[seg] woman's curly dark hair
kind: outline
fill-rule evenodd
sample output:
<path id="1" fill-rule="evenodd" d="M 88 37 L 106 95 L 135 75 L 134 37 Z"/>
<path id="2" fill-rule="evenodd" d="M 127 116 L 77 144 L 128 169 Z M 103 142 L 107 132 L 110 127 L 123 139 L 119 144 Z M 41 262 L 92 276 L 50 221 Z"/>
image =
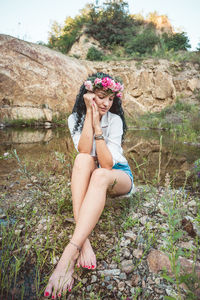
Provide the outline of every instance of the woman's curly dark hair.
<path id="1" fill-rule="evenodd" d="M 76 98 L 76 101 L 73 108 L 72 113 L 75 113 L 76 115 L 76 123 L 73 131 L 75 132 L 82 129 L 86 113 L 86 106 L 83 97 L 84 94 L 87 93 L 87 89 L 86 89 L 84 84 L 83 83 Z M 127 127 L 124 115 L 124 111 L 123 111 L 121 99 L 115 95 L 114 100 L 113 98 L 113 103 L 109 111 L 112 113 L 119 115 L 123 123 L 123 132 L 122 141 L 124 140 L 125 134 L 127 130 Z M 97 74 L 103 77 L 108 77 L 112 79 L 113 79 L 111 76 L 102 72 L 99 72 L 91 75 L 98 78 Z"/>

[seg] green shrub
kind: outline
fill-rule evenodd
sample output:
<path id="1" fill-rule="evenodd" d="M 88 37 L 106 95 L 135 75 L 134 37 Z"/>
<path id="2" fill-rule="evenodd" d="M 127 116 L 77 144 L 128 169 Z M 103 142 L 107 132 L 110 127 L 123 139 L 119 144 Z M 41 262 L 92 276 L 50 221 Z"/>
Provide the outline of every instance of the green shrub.
<path id="1" fill-rule="evenodd" d="M 189 44 L 189 40 L 185 32 L 180 32 L 182 33 L 177 33 L 171 34 L 163 33 L 162 38 L 167 49 L 168 50 L 172 49 L 176 51 L 181 50 L 188 50 L 186 49 L 191 48 L 191 45 Z"/>
<path id="2" fill-rule="evenodd" d="M 90 47 L 88 51 L 86 59 L 87 58 L 88 60 L 95 61 L 102 61 L 103 59 L 104 53 L 99 50 L 92 46 L 93 47 Z"/>
<path id="3" fill-rule="evenodd" d="M 146 29 L 140 34 L 139 34 L 128 41 L 125 45 L 125 49 L 128 54 L 136 53 L 143 54 L 148 53 L 152 53 L 157 43 L 158 45 L 159 41 L 159 37 L 156 35 L 155 30 L 151 29 Z"/>

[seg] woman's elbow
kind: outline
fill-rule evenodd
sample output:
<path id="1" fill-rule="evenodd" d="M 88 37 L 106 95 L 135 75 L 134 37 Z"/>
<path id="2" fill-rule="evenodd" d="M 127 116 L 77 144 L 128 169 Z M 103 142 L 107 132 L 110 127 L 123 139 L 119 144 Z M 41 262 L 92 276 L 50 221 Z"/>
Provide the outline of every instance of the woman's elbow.
<path id="1" fill-rule="evenodd" d="M 82 147 L 78 147 L 78 152 L 81 153 L 85 153 L 90 154 L 91 153 L 91 149 L 84 148 Z"/>
<path id="2" fill-rule="evenodd" d="M 113 166 L 113 164 L 109 163 L 105 163 L 107 164 L 103 164 L 101 167 L 108 170 L 111 170 Z"/>

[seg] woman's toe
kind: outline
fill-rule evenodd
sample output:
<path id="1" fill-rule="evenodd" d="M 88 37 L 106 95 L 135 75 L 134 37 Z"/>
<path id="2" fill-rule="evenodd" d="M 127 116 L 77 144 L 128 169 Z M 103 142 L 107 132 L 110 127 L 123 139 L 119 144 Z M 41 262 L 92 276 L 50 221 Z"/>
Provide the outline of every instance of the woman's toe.
<path id="1" fill-rule="evenodd" d="M 52 285 L 53 284 L 49 283 L 46 288 L 44 294 L 45 297 L 49 297 L 51 295 L 52 291 Z"/>
<path id="2" fill-rule="evenodd" d="M 57 295 L 57 291 L 54 287 L 54 289 L 52 293 L 52 297 L 51 298 L 55 300 Z"/>
<path id="3" fill-rule="evenodd" d="M 74 280 L 73 278 L 70 282 L 66 283 L 63 287 L 63 293 L 65 296 L 67 292 L 70 291 L 71 291 L 74 281 Z"/>

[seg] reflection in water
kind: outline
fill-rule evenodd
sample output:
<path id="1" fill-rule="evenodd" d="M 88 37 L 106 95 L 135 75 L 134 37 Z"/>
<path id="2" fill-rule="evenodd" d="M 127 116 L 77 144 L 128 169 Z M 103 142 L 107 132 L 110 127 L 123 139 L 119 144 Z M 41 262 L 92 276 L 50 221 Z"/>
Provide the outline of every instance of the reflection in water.
<path id="1" fill-rule="evenodd" d="M 181 143 L 176 143 L 172 135 L 166 132 L 137 130 L 129 130 L 127 133 L 124 148 L 125 154 L 131 166 L 134 176 L 136 185 L 140 183 L 163 183 L 167 172 L 169 173 L 173 184 L 177 186 L 183 185 L 186 177 L 186 171 L 191 169 L 193 162 L 200 157 L 200 148 L 193 146 L 185 145 Z M 67 128 L 45 129 L 38 130 L 30 129 L 24 129 L 18 130 L 9 128 L 0 131 L 0 157 L 4 153 L 16 149 L 19 156 L 26 162 L 32 162 L 40 168 L 44 167 L 47 172 L 52 166 L 51 161 L 55 163 L 55 152 L 65 153 L 66 163 L 71 160 L 75 152 L 69 132 Z M 0 160 L 0 179 L 15 171 L 17 167 L 16 161 L 13 159 L 8 160 Z"/>

